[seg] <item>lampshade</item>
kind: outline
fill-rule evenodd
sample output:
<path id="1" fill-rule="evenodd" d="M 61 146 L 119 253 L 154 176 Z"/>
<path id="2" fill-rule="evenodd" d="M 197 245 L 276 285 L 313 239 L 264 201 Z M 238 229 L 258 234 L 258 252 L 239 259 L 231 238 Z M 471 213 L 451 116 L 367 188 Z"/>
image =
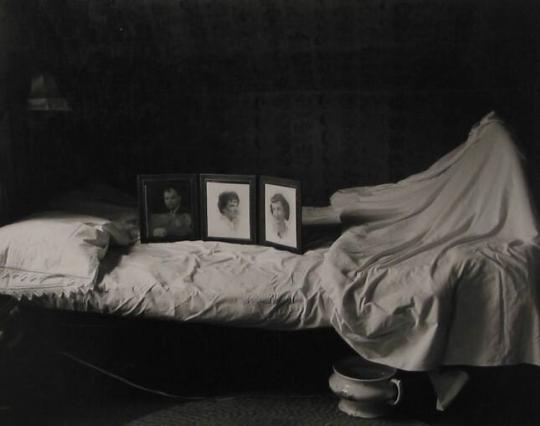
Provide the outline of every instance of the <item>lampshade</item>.
<path id="1" fill-rule="evenodd" d="M 33 77 L 31 83 L 31 87 L 27 102 L 27 106 L 28 110 L 37 111 L 70 111 L 71 109 L 66 98 L 61 95 L 58 89 L 56 82 L 51 74 L 47 73 L 43 73 Z"/>

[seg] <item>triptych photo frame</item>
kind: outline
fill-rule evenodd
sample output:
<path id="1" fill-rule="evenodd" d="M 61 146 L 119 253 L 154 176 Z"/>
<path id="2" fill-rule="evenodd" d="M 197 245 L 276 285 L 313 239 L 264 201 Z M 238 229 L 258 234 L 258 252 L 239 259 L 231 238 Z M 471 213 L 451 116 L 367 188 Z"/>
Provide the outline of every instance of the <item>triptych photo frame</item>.
<path id="1" fill-rule="evenodd" d="M 138 190 L 141 243 L 170 242 L 188 240 L 222 241 L 245 244 L 261 244 L 300 253 L 302 249 L 301 226 L 301 181 L 269 176 L 216 174 L 155 174 L 138 176 Z"/>

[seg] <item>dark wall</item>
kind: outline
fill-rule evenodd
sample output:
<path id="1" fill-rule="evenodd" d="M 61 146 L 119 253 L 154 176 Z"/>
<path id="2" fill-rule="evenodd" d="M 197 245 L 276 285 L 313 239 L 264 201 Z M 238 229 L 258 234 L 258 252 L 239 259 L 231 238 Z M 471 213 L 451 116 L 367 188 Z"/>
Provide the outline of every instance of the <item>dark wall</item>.
<path id="1" fill-rule="evenodd" d="M 340 186 L 368 185 L 398 180 L 422 169 L 465 139 L 472 124 L 494 108 L 514 126 L 526 155 L 534 161 L 540 157 L 534 142 L 538 139 L 539 92 L 539 7 L 535 1 L 461 0 L 452 1 L 434 0 L 210 0 L 113 0 L 109 1 L 35 0 L 14 8 L 13 20 L 28 29 L 18 49 L 23 76 L 40 68 L 51 69 L 74 109 L 62 117 L 30 117 L 19 146 L 33 147 L 40 155 L 17 153 L 35 173 L 25 181 L 49 189 L 90 179 L 101 180 L 133 190 L 137 173 L 186 172 L 263 173 L 303 179 L 306 204 L 326 204 L 331 193 Z M 536 191 L 540 176 L 532 169 L 531 180 Z M 35 133 L 48 138 L 36 148 Z"/>

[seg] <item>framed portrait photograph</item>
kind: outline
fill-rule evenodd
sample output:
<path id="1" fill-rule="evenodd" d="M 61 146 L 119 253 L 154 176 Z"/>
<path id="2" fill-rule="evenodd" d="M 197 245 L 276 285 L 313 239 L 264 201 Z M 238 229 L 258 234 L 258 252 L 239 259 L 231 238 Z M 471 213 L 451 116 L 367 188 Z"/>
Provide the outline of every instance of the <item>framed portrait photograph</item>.
<path id="1" fill-rule="evenodd" d="M 170 242 L 184 240 L 195 240 L 200 238 L 199 225 L 199 206 L 197 176 L 193 174 L 163 174 L 159 175 L 138 175 L 138 190 L 141 243 L 156 242 Z"/>
<path id="2" fill-rule="evenodd" d="M 251 175 L 200 174 L 201 211 L 201 227 L 203 240 L 217 240 L 242 243 L 253 243 L 257 242 L 256 231 L 256 177 Z"/>
<path id="3" fill-rule="evenodd" d="M 266 176 L 261 176 L 259 180 L 259 196 L 260 236 L 259 240 L 261 244 L 274 246 L 280 248 L 300 253 L 302 249 L 301 238 L 301 183 L 295 180 Z"/>

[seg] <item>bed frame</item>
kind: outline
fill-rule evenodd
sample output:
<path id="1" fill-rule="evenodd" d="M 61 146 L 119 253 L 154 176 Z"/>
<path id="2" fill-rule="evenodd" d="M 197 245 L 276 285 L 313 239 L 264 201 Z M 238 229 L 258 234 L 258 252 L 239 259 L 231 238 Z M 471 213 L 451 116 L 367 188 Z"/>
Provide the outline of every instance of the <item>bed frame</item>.
<path id="1" fill-rule="evenodd" d="M 126 317 L 45 309 L 22 302 L 11 325 L 16 326 L 19 340 L 14 350 L 27 352 L 29 347 L 39 349 L 38 353 L 51 357 L 60 356 L 66 370 L 60 373 L 66 381 L 79 380 L 71 375 L 74 363 L 97 367 L 141 386 L 181 395 L 211 395 L 239 392 L 288 389 L 300 392 L 315 389 L 327 391 L 327 382 L 334 360 L 354 353 L 332 328 L 289 331 L 233 327 L 216 324 L 181 323 L 171 320 Z"/>

